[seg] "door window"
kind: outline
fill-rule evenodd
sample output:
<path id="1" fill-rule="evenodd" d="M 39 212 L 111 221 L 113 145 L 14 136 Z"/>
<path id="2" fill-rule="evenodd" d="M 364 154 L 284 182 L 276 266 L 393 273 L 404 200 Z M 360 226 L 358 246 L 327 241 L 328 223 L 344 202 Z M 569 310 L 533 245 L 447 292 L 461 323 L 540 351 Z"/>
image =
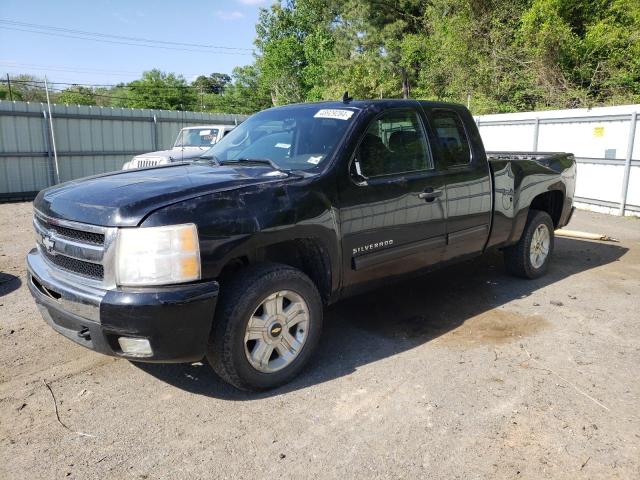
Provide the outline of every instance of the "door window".
<path id="1" fill-rule="evenodd" d="M 468 141 L 462 120 L 457 113 L 451 110 L 438 109 L 433 112 L 431 118 L 442 153 L 444 166 L 458 166 L 470 164 L 471 159 L 471 154 Z"/>
<path id="2" fill-rule="evenodd" d="M 354 165 L 357 174 L 368 178 L 423 170 L 432 168 L 432 163 L 422 123 L 416 112 L 409 110 L 398 110 L 383 114 L 371 123 L 358 149 Z"/>

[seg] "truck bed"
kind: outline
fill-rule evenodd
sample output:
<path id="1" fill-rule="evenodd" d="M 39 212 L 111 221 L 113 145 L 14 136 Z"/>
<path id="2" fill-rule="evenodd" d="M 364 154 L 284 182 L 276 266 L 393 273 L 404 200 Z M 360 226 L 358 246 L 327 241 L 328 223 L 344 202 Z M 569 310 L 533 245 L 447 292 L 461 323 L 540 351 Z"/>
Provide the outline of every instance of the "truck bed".
<path id="1" fill-rule="evenodd" d="M 530 207 L 544 210 L 551 213 L 556 229 L 563 226 L 569 221 L 572 205 L 572 198 L 575 187 L 575 159 L 573 154 L 561 152 L 534 152 L 495 151 L 486 153 L 494 184 L 494 212 L 493 223 L 488 246 L 514 243 L 520 238 Z"/>
<path id="2" fill-rule="evenodd" d="M 516 151 L 486 151 L 487 158 L 490 162 L 507 161 L 519 162 L 528 161 L 534 161 L 540 164 L 551 168 L 555 165 L 566 165 L 566 161 L 569 160 L 573 161 L 573 154 L 562 152 L 538 152 Z"/>

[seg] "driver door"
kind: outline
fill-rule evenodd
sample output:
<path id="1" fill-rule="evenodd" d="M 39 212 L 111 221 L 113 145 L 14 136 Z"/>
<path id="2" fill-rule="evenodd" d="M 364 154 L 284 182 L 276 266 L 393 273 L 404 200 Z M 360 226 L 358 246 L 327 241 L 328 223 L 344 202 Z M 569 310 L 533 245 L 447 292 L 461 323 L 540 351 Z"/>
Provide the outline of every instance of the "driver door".
<path id="1" fill-rule="evenodd" d="M 344 266 L 343 286 L 348 288 L 363 283 L 409 272 L 440 262 L 445 253 L 446 217 L 445 181 L 435 168 L 423 120 L 419 112 L 411 107 L 384 112 L 372 121 L 362 139 L 350 164 L 350 180 L 340 192 L 340 211 Z"/>

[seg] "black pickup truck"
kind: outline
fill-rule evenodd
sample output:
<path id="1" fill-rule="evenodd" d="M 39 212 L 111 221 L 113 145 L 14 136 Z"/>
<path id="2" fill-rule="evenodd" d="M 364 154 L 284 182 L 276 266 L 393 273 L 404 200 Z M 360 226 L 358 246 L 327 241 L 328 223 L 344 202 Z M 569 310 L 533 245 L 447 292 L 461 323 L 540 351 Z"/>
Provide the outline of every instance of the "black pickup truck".
<path id="1" fill-rule="evenodd" d="M 63 336 L 99 352 L 140 362 L 190 362 L 207 358 L 219 376 L 241 389 L 260 390 L 284 384 L 300 371 L 315 350 L 321 331 L 324 305 L 395 279 L 497 249 L 503 250 L 507 270 L 518 276 L 532 279 L 545 273 L 553 250 L 554 231 L 570 221 L 576 171 L 574 155 L 562 153 L 486 153 L 474 120 L 466 108 L 452 104 L 407 100 L 345 101 L 276 107 L 256 114 L 237 127 L 196 162 L 107 174 L 61 184 L 41 192 L 33 202 L 37 247 L 28 254 L 29 287 L 46 321 Z"/>

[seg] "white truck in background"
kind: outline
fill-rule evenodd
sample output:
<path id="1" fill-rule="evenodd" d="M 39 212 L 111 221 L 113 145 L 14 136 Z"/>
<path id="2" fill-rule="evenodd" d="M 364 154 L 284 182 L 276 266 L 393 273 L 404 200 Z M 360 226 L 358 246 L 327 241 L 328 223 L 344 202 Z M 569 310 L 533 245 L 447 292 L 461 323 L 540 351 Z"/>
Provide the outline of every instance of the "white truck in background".
<path id="1" fill-rule="evenodd" d="M 225 136 L 225 135 L 236 127 L 233 125 L 204 125 L 198 126 L 188 127 L 181 129 L 173 146 L 171 149 L 141 154 L 134 157 L 123 165 L 122 170 L 153 167 L 187 160 L 192 160 L 196 159 Z"/>

